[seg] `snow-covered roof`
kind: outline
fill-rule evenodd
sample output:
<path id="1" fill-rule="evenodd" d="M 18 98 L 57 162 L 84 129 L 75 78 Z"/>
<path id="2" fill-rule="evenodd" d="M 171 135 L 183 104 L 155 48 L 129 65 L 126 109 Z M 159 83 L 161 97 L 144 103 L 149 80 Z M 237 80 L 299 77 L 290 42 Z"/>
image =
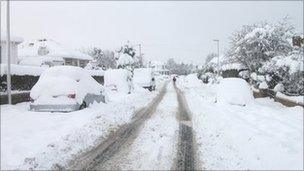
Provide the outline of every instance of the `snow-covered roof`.
<path id="1" fill-rule="evenodd" d="M 60 62 L 64 63 L 64 59 L 60 57 L 56 57 L 42 56 L 37 56 L 35 57 L 28 57 L 24 58 L 21 60 L 19 62 L 20 65 L 35 66 L 40 66 L 44 63 L 48 62 L 52 62 L 57 61 L 55 62 Z"/>
<path id="2" fill-rule="evenodd" d="M 238 70 L 245 69 L 246 69 L 246 67 L 240 63 L 239 63 L 235 61 L 230 60 L 229 58 L 223 55 L 220 55 L 220 60 L 219 60 L 221 68 L 222 71 L 234 69 Z M 206 65 L 213 66 L 217 66 L 218 58 L 219 57 L 215 57 Z"/>
<path id="3" fill-rule="evenodd" d="M 88 55 L 75 50 L 68 49 L 62 46 L 61 44 L 54 41 L 50 39 L 40 39 L 33 42 L 25 43 L 21 44 L 23 45 L 19 48 L 19 58 L 33 57 L 42 56 L 58 57 L 67 58 L 79 59 L 86 60 L 92 60 L 92 57 Z M 38 52 L 43 50 L 45 52 L 38 54 L 40 53 Z"/>
<path id="4" fill-rule="evenodd" d="M 11 42 L 20 43 L 24 42 L 23 41 L 23 38 L 18 36 L 16 36 L 12 34 L 10 34 L 10 38 Z M 1 31 L 1 42 L 6 42 L 7 40 L 7 36 L 6 31 L 2 30 L 4 31 Z"/>

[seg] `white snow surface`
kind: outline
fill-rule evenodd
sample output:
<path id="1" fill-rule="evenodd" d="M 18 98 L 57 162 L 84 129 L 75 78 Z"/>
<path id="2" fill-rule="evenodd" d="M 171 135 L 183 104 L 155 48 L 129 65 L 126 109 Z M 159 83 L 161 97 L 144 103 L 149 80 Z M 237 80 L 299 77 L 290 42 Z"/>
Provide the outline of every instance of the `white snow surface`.
<path id="1" fill-rule="evenodd" d="M 1 105 L 1 169 L 19 169 L 26 170 L 30 169 L 41 170 L 52 169 L 56 163 L 63 166 L 78 153 L 88 149 L 96 145 L 113 130 L 117 129 L 117 127 L 130 121 L 135 111 L 144 106 L 156 95 L 156 92 L 140 91 L 127 95 L 124 99 L 120 99 L 120 101 L 110 102 L 106 104 L 102 103 L 94 103 L 88 108 L 78 111 L 67 113 L 36 112 L 28 111 L 29 103 L 22 103 L 15 105 Z"/>
<path id="2" fill-rule="evenodd" d="M 220 83 L 218 86 L 217 93 L 217 103 L 222 103 L 226 104 L 239 105 L 244 106 L 252 102 L 253 98 L 253 93 L 250 87 L 246 81 L 240 78 L 224 78 Z"/>
<path id="3" fill-rule="evenodd" d="M 176 119 L 176 115 L 178 108 L 177 100 L 175 91 L 171 82 L 167 86 L 167 92 L 163 99 L 158 106 L 155 112 L 148 121 L 147 120 L 139 134 L 127 151 L 120 154 L 116 160 L 120 162 L 118 167 L 124 170 L 170 170 L 173 164 L 176 154 L 178 134 L 178 123 Z"/>
<path id="4" fill-rule="evenodd" d="M 185 96 L 192 115 L 193 128 L 195 132 L 195 138 L 197 142 L 197 152 L 204 169 L 209 170 L 303 170 L 303 107 L 286 107 L 276 102 L 269 98 L 264 98 L 254 99 L 253 102 L 245 106 L 240 106 L 225 104 L 214 103 L 216 95 L 216 85 L 210 84 L 206 84 L 196 87 L 187 87 L 181 80 L 177 85 L 185 92 Z"/>

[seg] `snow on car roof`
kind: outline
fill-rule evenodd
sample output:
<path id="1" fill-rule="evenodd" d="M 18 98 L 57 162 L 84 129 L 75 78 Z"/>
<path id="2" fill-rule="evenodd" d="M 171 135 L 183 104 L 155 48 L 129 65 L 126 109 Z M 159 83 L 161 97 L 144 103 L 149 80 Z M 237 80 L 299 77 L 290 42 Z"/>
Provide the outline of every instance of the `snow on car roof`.
<path id="1" fill-rule="evenodd" d="M 88 71 L 82 68 L 73 66 L 55 66 L 45 70 L 41 75 L 38 81 L 34 86 L 31 91 L 30 95 L 34 100 L 42 96 L 47 97 L 57 96 L 59 95 L 76 94 L 77 101 L 81 104 L 83 99 L 86 94 L 100 94 L 103 88 L 103 86 L 96 81 L 91 76 Z"/>
<path id="2" fill-rule="evenodd" d="M 64 47 L 59 43 L 51 39 L 39 39 L 33 42 L 23 43 L 19 48 L 19 58 L 41 56 L 60 57 L 87 60 L 92 60 L 92 57 L 86 54 L 80 52 L 80 51 L 68 49 Z M 39 49 L 42 49 L 40 48 L 44 48 L 46 52 L 42 55 L 39 55 Z"/>
<path id="3" fill-rule="evenodd" d="M 134 74 L 133 79 L 135 83 L 150 83 L 152 78 L 152 68 L 136 68 L 138 69 L 134 69 Z"/>

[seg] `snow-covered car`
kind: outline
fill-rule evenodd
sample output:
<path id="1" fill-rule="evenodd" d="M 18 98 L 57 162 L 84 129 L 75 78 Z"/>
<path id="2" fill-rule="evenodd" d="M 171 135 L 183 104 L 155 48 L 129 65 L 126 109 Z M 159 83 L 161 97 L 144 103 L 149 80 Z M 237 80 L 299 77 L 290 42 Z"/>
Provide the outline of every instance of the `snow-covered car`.
<path id="1" fill-rule="evenodd" d="M 155 90 L 156 85 L 155 84 L 155 80 L 154 73 L 152 69 L 153 68 L 137 68 L 139 69 L 134 69 L 134 71 L 133 82 L 138 85 L 151 91 L 154 90 Z"/>
<path id="2" fill-rule="evenodd" d="M 132 87 L 132 82 L 131 73 L 129 70 L 123 69 L 108 69 L 110 70 L 106 70 L 104 76 L 104 84 L 106 95 L 107 98 L 111 98 L 110 101 L 112 98 L 117 98 L 119 94 L 123 94 L 122 95 L 131 93 Z"/>
<path id="3" fill-rule="evenodd" d="M 100 102 L 105 102 L 104 91 L 103 86 L 96 81 L 91 76 L 85 69 L 79 67 L 69 66 L 54 66 L 44 71 L 41 75 L 38 81 L 31 90 L 30 95 L 31 100 L 30 105 L 30 110 L 37 111 L 65 112 L 75 111 L 86 107 L 95 101 L 99 103 Z"/>

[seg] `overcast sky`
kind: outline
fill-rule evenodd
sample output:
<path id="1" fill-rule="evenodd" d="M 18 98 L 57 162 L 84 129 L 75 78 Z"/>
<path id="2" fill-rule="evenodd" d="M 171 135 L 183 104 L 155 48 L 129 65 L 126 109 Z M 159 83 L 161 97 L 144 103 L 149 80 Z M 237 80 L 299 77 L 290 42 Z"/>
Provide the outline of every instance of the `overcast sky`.
<path id="1" fill-rule="evenodd" d="M 169 58 L 172 57 L 179 61 L 198 63 L 201 64 L 205 56 L 209 53 L 216 52 L 216 46 L 212 39 L 220 39 L 221 49 L 222 53 L 227 46 L 231 33 L 245 24 L 250 24 L 261 21 L 268 21 L 275 22 L 287 15 L 291 16 L 291 21 L 295 26 L 298 31 L 303 33 L 303 1 L 274 1 L 262 2 L 256 1 L 250 2 L 230 1 L 226 2 L 196 1 L 188 2 L 172 1 L 162 2 L 158 1 L 140 2 L 89 1 L 91 2 L 79 1 L 69 1 L 65 2 L 53 1 L 13 1 L 11 4 L 11 29 L 14 34 L 22 37 L 27 41 L 43 37 L 51 38 L 70 48 L 79 48 L 92 46 L 96 46 L 104 48 L 115 49 L 128 40 L 133 44 L 141 43 L 143 52 L 147 60 L 157 60 L 164 61 Z M 4 2 L 1 2 L 1 29 L 6 26 L 3 19 L 5 18 Z"/>

